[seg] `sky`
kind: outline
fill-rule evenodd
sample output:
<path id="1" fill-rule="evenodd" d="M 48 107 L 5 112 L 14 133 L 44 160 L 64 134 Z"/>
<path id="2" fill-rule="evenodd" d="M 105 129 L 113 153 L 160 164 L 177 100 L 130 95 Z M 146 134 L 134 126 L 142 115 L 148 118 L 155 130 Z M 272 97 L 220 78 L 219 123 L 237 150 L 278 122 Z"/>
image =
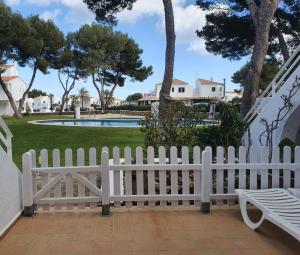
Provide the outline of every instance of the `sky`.
<path id="1" fill-rule="evenodd" d="M 197 78 L 208 79 L 213 78 L 214 81 L 222 82 L 226 78 L 226 87 L 227 91 L 231 91 L 239 86 L 231 82 L 231 75 L 250 59 L 247 57 L 239 61 L 231 61 L 220 56 L 216 56 L 206 51 L 204 41 L 196 36 L 195 31 L 205 25 L 205 12 L 195 6 L 195 0 L 172 0 L 174 10 L 176 37 L 176 53 L 174 71 L 174 78 L 185 81 L 194 86 Z M 143 50 L 142 59 L 145 65 L 149 65 L 153 66 L 154 73 L 146 80 L 142 82 L 131 82 L 128 77 L 124 87 L 116 89 L 115 96 L 121 99 L 125 99 L 129 95 L 137 92 L 146 93 L 154 89 L 155 84 L 162 81 L 164 72 L 165 48 L 164 14 L 162 0 L 137 0 L 131 11 L 125 10 L 118 14 L 119 22 L 115 29 L 127 34 L 135 40 Z M 44 20 L 52 19 L 55 23 L 64 34 L 78 30 L 82 24 L 90 24 L 95 21 L 95 16 L 88 9 L 82 0 L 6 0 L 6 2 L 15 11 L 20 13 L 25 17 L 31 15 L 38 15 Z M 63 90 L 60 86 L 56 70 L 50 70 L 50 73 L 46 75 L 39 73 L 34 83 L 34 88 L 39 89 L 58 96 L 62 96 Z M 81 87 L 87 88 L 92 96 L 98 95 L 90 80 L 85 81 L 79 81 L 71 94 L 76 94 Z M 32 70 L 28 68 L 19 68 L 22 77 L 25 81 L 29 81 L 31 76 Z"/>

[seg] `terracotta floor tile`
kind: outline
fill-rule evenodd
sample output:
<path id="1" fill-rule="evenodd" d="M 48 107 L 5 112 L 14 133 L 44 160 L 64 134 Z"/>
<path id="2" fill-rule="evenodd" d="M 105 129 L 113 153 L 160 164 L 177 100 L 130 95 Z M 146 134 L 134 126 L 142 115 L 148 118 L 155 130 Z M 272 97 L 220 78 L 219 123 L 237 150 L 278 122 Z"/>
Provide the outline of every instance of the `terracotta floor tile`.
<path id="1" fill-rule="evenodd" d="M 98 212 L 94 213 L 80 212 L 52 213 L 40 213 L 36 216 L 28 219 L 22 218 L 17 223 L 0 242 L 0 255 L 71 255 L 75 254 L 96 255 L 139 255 L 170 255 L 239 255 L 243 254 L 264 255 L 299 255 L 300 243 L 283 231 L 270 223 L 264 223 L 257 231 L 253 231 L 244 224 L 241 218 L 239 209 L 218 208 L 206 215 L 200 213 L 198 209 L 182 208 L 146 208 L 112 209 L 111 217 L 101 217 Z M 255 211 L 251 212 L 255 217 Z"/>

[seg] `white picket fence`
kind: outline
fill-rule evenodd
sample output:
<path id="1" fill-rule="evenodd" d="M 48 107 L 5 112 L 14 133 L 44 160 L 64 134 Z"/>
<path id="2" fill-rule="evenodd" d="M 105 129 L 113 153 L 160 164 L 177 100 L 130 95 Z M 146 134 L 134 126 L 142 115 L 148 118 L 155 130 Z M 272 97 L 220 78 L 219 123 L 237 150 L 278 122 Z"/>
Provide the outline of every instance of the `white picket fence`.
<path id="1" fill-rule="evenodd" d="M 247 156 L 246 147 L 241 147 L 236 152 L 233 146 L 226 149 L 219 147 L 214 152 L 211 147 L 207 147 L 202 153 L 199 147 L 195 147 L 190 151 L 188 147 L 184 147 L 179 150 L 175 147 L 171 147 L 169 154 L 163 146 L 155 153 L 153 148 L 149 147 L 145 153 L 141 147 L 135 148 L 135 158 L 132 157 L 133 152 L 130 147 L 126 147 L 122 153 L 124 157 L 120 156 L 121 152 L 118 147 L 113 148 L 110 160 L 108 148 L 104 147 L 98 157 L 96 149 L 92 148 L 87 152 L 79 148 L 74 159 L 72 149 L 67 149 L 64 153 L 64 164 L 62 164 L 59 150 L 54 150 L 50 153 L 43 149 L 38 157 L 33 150 L 23 155 L 23 180 L 25 209 L 29 207 L 29 215 L 36 206 L 48 211 L 51 206 L 57 209 L 66 208 L 70 210 L 77 206 L 81 209 L 88 207 L 95 208 L 101 204 L 103 214 L 108 214 L 110 205 L 117 207 L 126 206 L 126 207 L 194 205 L 199 206 L 201 201 L 202 211 L 209 211 L 210 202 L 220 205 L 226 204 L 230 205 L 236 202 L 235 188 L 245 189 L 286 188 L 300 187 L 300 147 L 295 147 L 294 158 L 290 147 L 285 147 L 281 156 L 278 147 L 273 148 L 272 157 L 272 163 L 268 162 L 268 148 L 262 147 L 260 153 L 251 148 Z M 84 160 L 87 153 L 89 160 Z"/>

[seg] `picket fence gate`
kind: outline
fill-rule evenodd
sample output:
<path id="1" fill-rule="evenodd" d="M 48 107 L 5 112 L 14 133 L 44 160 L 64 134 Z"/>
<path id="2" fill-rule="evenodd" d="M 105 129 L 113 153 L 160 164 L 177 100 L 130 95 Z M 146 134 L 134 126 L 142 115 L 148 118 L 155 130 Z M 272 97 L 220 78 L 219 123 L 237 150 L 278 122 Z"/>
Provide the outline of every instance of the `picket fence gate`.
<path id="1" fill-rule="evenodd" d="M 135 148 L 135 158 L 132 157 L 132 150 L 129 146 L 124 149 L 124 157 L 119 156 L 121 151 L 118 147 L 113 147 L 111 160 L 109 156 L 109 149 L 105 146 L 101 151 L 101 163 L 98 163 L 97 151 L 94 147 L 88 150 L 88 160 L 85 160 L 86 152 L 81 148 L 76 151 L 76 158 L 71 149 L 66 149 L 62 158 L 60 151 L 56 149 L 50 154 L 47 150 L 42 149 L 39 156 L 33 149 L 23 155 L 23 172 L 24 214 L 31 216 L 38 207 L 48 211 L 50 207 L 59 210 L 65 208 L 71 211 L 76 205 L 79 209 L 90 208 L 96 208 L 101 205 L 103 214 L 109 214 L 110 206 L 119 207 L 123 206 L 130 207 L 156 206 L 201 205 L 202 212 L 209 212 L 211 203 L 218 205 L 231 205 L 236 203 L 235 189 L 296 188 L 300 188 L 300 147 L 296 147 L 292 157 L 292 148 L 284 147 L 282 154 L 277 146 L 272 149 L 272 159 L 269 163 L 269 148 L 262 147 L 260 153 L 251 148 L 240 147 L 236 152 L 235 147 L 217 147 L 215 152 L 211 147 L 206 147 L 202 153 L 200 147 L 195 147 L 190 151 L 188 147 L 182 147 L 180 151 L 175 147 L 171 147 L 169 153 L 161 146 L 156 154 L 153 147 L 148 147 L 145 154 L 141 147 Z M 60 161 L 64 158 L 64 164 Z"/>

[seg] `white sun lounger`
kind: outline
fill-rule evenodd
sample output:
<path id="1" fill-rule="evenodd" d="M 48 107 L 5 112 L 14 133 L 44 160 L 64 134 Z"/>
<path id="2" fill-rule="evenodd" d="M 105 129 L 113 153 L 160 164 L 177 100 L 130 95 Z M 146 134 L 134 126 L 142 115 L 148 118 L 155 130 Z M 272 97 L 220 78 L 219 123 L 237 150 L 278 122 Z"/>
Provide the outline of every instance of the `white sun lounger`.
<path id="1" fill-rule="evenodd" d="M 259 227 L 262 223 L 264 219 L 268 220 L 284 230 L 300 241 L 300 199 L 290 194 L 287 190 L 281 189 L 250 190 L 245 190 L 237 189 L 236 192 L 239 198 L 239 202 L 242 216 L 245 223 L 248 226 L 253 230 Z M 262 211 L 262 216 L 260 220 L 256 223 L 252 222 L 248 216 L 247 209 L 247 202 L 249 202 Z"/>

